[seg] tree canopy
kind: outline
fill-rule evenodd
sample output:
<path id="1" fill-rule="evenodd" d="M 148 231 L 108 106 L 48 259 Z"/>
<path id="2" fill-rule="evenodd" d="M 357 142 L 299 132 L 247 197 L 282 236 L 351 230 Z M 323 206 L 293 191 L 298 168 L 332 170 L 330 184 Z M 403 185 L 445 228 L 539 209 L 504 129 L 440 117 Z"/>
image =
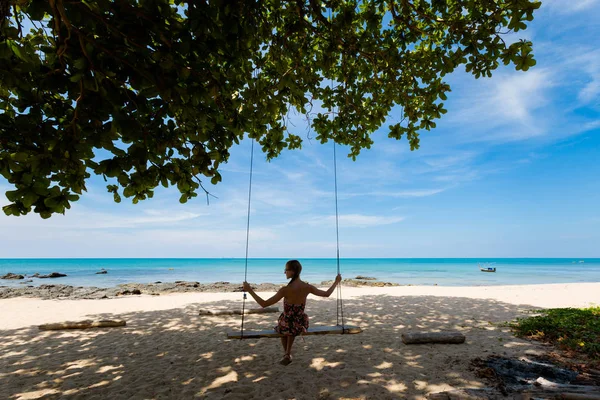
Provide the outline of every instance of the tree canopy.
<path id="1" fill-rule="evenodd" d="M 446 113 L 443 102 L 451 88 L 442 78 L 462 65 L 477 78 L 490 75 L 502 63 L 524 71 L 535 64 L 529 40 L 506 43 L 502 35 L 524 29 L 542 3 L 528 0 L 235 0 L 188 1 L 178 0 L 0 0 L 0 174 L 15 188 L 5 193 L 10 203 L 2 208 L 7 215 L 23 215 L 33 211 L 44 218 L 63 212 L 86 190 L 86 180 L 93 174 L 103 176 L 117 203 L 123 195 L 136 203 L 152 196 L 157 185 L 177 185 L 183 203 L 204 189 L 202 178 L 215 184 L 221 180 L 219 166 L 228 160 L 230 148 L 247 135 L 257 141 L 269 160 L 285 150 L 301 148 L 302 136 L 290 131 L 289 116 L 292 111 L 305 115 L 315 139 L 323 143 L 331 140 L 349 147 L 351 158 L 373 145 L 371 134 L 383 126 L 392 111 L 400 109 L 399 122 L 388 126 L 390 139 L 406 137 L 412 150 L 419 148 L 419 131 L 435 128 L 437 119 Z"/>

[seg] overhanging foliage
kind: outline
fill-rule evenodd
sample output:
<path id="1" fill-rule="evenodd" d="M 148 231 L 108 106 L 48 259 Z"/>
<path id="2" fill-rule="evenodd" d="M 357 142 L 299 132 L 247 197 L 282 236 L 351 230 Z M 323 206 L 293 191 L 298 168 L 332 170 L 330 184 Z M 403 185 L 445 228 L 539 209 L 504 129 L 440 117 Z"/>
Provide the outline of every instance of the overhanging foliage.
<path id="1" fill-rule="evenodd" d="M 7 215 L 24 215 L 32 210 L 45 218 L 63 211 L 84 192 L 90 174 L 104 175 L 117 203 L 121 194 L 137 202 L 152 196 L 157 185 L 177 185 L 183 202 L 195 196 L 202 185 L 200 177 L 209 177 L 212 183 L 220 182 L 219 165 L 228 160 L 230 148 L 246 135 L 257 140 L 268 158 L 276 157 L 284 149 L 300 149 L 302 138 L 288 130 L 288 114 L 292 109 L 306 115 L 317 140 L 349 145 L 351 158 L 372 145 L 371 134 L 382 126 L 395 105 L 402 107 L 402 122 L 388 126 L 390 138 L 406 137 L 412 149 L 419 147 L 419 130 L 435 128 L 435 120 L 445 113 L 443 102 L 451 88 L 442 79 L 462 64 L 476 77 L 491 75 L 501 62 L 525 71 L 535 63 L 528 40 L 507 45 L 501 35 L 524 29 L 541 3 L 527 0 L 374 0 L 370 1 L 264 0 L 173 1 L 165 0 L 0 0 L 0 172 L 15 189 L 5 193 L 11 203 L 3 208 Z M 313 107 L 336 112 L 312 112 Z M 29 33 L 23 29 L 27 24 L 35 26 Z M 102 156 L 95 156 L 94 149 L 103 149 Z"/>

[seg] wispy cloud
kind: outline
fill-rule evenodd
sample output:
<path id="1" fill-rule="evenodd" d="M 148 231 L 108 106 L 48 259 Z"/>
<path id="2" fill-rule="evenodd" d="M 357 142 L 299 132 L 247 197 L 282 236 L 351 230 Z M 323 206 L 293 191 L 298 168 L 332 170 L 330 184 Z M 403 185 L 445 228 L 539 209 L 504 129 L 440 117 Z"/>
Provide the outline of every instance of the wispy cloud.
<path id="1" fill-rule="evenodd" d="M 588 9 L 600 4 L 600 0 L 570 0 L 566 1 L 564 0 L 544 0 L 542 3 L 542 7 L 550 10 L 558 14 L 569 14 L 578 12 L 582 12 Z"/>
<path id="2" fill-rule="evenodd" d="M 348 214 L 339 216 L 339 222 L 341 226 L 348 227 L 373 227 L 377 226 L 395 224 L 401 222 L 405 219 L 404 217 L 380 216 L 373 216 L 358 214 Z M 327 219 L 334 222 L 335 216 L 331 216 Z"/>
<path id="3" fill-rule="evenodd" d="M 520 72 L 500 74 L 492 80 L 484 82 L 472 82 L 469 92 L 458 101 L 454 111 L 447 121 L 453 126 L 461 126 L 461 130 L 458 134 L 466 141 L 483 142 L 506 142 L 523 140 L 545 134 L 545 124 L 533 114 L 548 104 L 547 91 L 554 86 L 553 75 L 550 69 L 537 69 L 524 74 Z"/>
<path id="4" fill-rule="evenodd" d="M 441 155 L 425 158 L 424 163 L 436 170 L 445 169 L 458 165 L 463 165 L 472 161 L 479 153 L 472 151 L 456 151 L 458 152 L 448 155 Z"/>
<path id="5" fill-rule="evenodd" d="M 195 219 L 207 214 L 196 213 L 185 211 L 179 211 L 173 212 L 165 210 L 147 210 L 139 212 L 138 215 L 116 215 L 112 213 L 108 213 L 98 212 L 79 205 L 75 205 L 73 210 L 67 211 L 65 215 L 57 214 L 46 220 L 41 219 L 37 214 L 31 213 L 25 216 L 15 217 L 0 216 L 3 227 L 23 227 L 39 229 L 51 229 L 58 228 L 84 230 L 136 228 L 142 229 L 148 227 L 160 225 L 167 226 Z"/>
<path id="6" fill-rule="evenodd" d="M 465 182 L 469 182 L 477 179 L 481 177 L 482 175 L 480 171 L 467 167 L 462 168 L 455 168 L 439 175 L 433 176 L 432 181 L 446 183 L 453 187 Z"/>
<path id="7" fill-rule="evenodd" d="M 586 52 L 569 60 L 568 62 L 570 66 L 579 67 L 587 74 L 587 80 L 579 92 L 578 97 L 581 104 L 588 104 L 593 101 L 597 101 L 600 94 L 600 50 L 595 50 L 597 51 Z"/>
<path id="8" fill-rule="evenodd" d="M 340 197 L 343 198 L 347 198 L 363 196 L 380 197 L 402 198 L 406 198 L 425 197 L 435 195 L 440 193 L 446 190 L 445 188 L 439 188 L 437 189 L 418 189 L 412 190 L 390 191 L 370 191 L 350 193 L 342 193 Z"/>
<path id="9" fill-rule="evenodd" d="M 395 224 L 403 221 L 406 217 L 394 216 L 384 216 L 357 214 L 343 214 L 339 216 L 339 221 L 340 227 L 347 228 L 364 228 Z M 315 216 L 306 218 L 300 223 L 310 226 L 330 226 L 335 224 L 335 215 L 330 215 L 326 216 Z"/>

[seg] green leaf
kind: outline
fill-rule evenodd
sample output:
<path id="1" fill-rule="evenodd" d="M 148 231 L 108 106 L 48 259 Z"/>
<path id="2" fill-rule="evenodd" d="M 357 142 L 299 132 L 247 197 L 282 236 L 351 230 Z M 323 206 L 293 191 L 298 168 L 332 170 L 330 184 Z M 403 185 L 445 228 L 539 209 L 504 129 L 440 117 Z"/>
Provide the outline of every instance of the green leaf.
<path id="1" fill-rule="evenodd" d="M 32 191 L 29 191 L 23 196 L 22 200 L 24 207 L 29 208 L 37 201 L 39 197 L 36 193 Z"/>

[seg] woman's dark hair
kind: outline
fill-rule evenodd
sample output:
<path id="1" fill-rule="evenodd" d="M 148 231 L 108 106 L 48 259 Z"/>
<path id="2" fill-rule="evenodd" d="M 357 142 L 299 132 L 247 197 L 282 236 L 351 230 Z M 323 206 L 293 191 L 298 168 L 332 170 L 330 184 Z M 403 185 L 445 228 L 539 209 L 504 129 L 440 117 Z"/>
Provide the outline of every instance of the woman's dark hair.
<path id="1" fill-rule="evenodd" d="M 293 274 L 291 281 L 287 284 L 289 285 L 290 284 L 297 279 L 299 279 L 302 270 L 302 266 L 299 261 L 295 260 L 289 260 L 286 264 L 285 266 L 286 270 L 290 270 L 293 271 L 294 275 Z"/>

